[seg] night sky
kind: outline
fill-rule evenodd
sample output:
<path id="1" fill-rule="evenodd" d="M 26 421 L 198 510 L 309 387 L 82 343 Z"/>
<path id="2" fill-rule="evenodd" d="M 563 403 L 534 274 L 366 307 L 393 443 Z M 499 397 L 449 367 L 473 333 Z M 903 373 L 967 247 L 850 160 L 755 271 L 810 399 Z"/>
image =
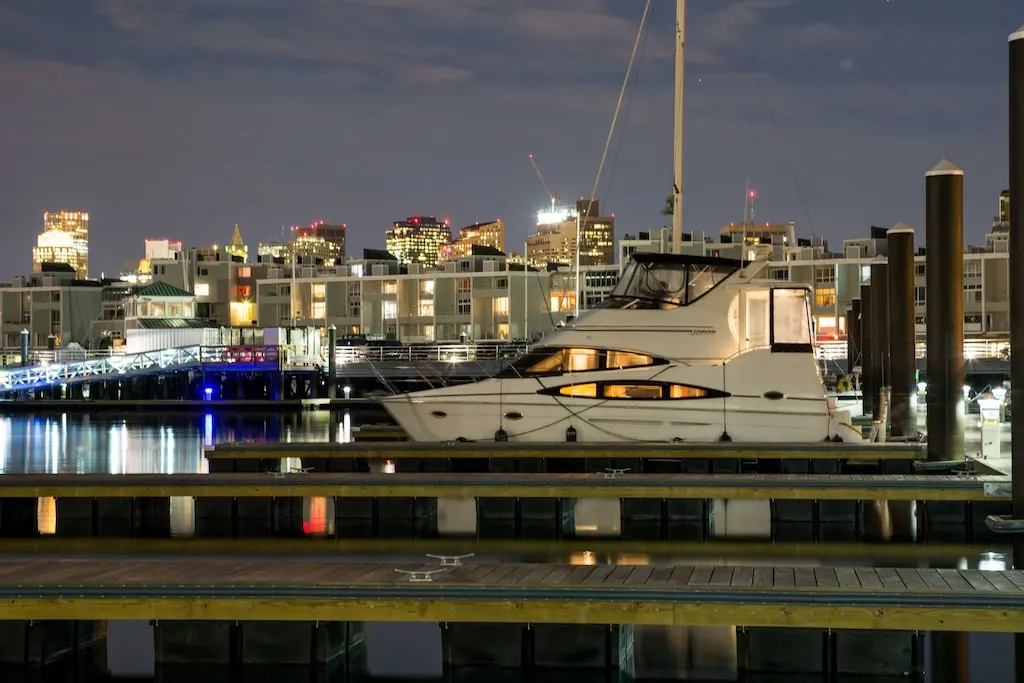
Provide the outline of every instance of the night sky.
<path id="1" fill-rule="evenodd" d="M 250 244 L 280 238 L 282 226 L 322 219 L 349 224 L 350 253 L 383 243 L 383 230 L 394 220 L 418 213 L 450 218 L 455 227 L 498 216 L 507 223 L 512 250 L 533 230 L 533 214 L 548 199 L 527 158 L 534 153 L 550 185 L 566 200 L 590 193 L 644 0 L 64 0 L 0 0 L 0 217 L 3 232 L 0 277 L 27 272 L 44 209 L 79 209 L 91 212 L 92 272 L 111 274 L 142 253 L 144 237 L 174 237 L 191 244 L 224 243 L 237 222 Z M 692 0 L 688 13 L 685 230 L 713 230 L 742 217 L 746 168 L 758 193 L 757 220 L 796 221 L 800 236 L 822 235 L 834 242 L 901 220 L 917 227 L 923 242 L 923 173 L 945 155 L 966 170 L 966 230 L 969 242 L 981 242 L 1006 183 L 1006 38 L 1024 22 L 1020 0 L 858 0 L 852 3 L 799 0 Z M 603 209 L 617 214 L 619 235 L 659 226 L 671 182 L 672 50 L 674 1 L 656 0 L 637 75 L 599 193 Z"/>

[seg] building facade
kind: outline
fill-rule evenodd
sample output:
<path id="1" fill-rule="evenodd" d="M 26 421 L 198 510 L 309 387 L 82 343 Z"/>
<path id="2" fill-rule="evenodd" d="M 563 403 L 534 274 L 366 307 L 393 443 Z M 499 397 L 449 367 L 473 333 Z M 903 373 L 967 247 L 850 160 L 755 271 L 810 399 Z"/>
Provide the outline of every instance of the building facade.
<path id="1" fill-rule="evenodd" d="M 89 275 L 89 216 L 87 212 L 63 210 L 43 213 L 44 228 L 37 241 L 37 245 L 33 252 L 33 272 L 40 272 L 42 263 L 64 263 L 74 267 L 79 279 L 87 279 Z"/>
<path id="2" fill-rule="evenodd" d="M 442 245 L 439 250 L 439 265 L 453 259 L 472 255 L 474 246 L 488 247 L 503 252 L 505 251 L 505 227 L 502 221 L 495 220 L 482 223 L 478 222 L 460 229 L 457 238 L 450 243 Z"/>
<path id="3" fill-rule="evenodd" d="M 280 265 L 258 284 L 258 316 L 263 325 L 336 326 L 340 335 L 415 342 L 438 342 L 472 340 L 529 339 L 549 330 L 566 318 L 549 312 L 550 280 L 547 273 L 519 268 L 508 270 L 504 256 L 470 256 L 449 261 L 442 270 L 430 270 L 414 265 L 405 268 L 396 260 L 363 260 L 332 268 L 313 266 L 298 267 L 293 278 L 288 265 Z"/>
<path id="4" fill-rule="evenodd" d="M 99 281 L 79 279 L 73 269 L 65 265 L 45 264 L 42 272 L 16 277 L 7 285 L 0 287 L 0 307 L 2 344 L 3 348 L 19 348 L 22 329 L 28 329 L 30 346 L 35 349 L 58 348 L 74 342 L 86 347 L 91 345 L 92 324 L 101 315 L 102 285 Z"/>
<path id="5" fill-rule="evenodd" d="M 614 265 L 615 258 L 614 216 L 600 216 L 599 201 L 582 199 L 577 201 L 575 207 L 557 207 L 539 212 L 537 216 L 537 226 L 535 234 L 528 237 L 526 245 L 526 257 L 529 264 L 535 267 L 545 267 L 548 263 L 575 264 L 577 253 L 577 234 L 580 242 L 579 257 L 579 266 Z"/>
<path id="6" fill-rule="evenodd" d="M 403 264 L 414 264 L 430 268 L 438 266 L 441 248 L 452 241 L 448 220 L 440 221 L 434 216 L 413 216 L 404 221 L 395 222 L 385 235 L 386 251 L 392 254 Z"/>

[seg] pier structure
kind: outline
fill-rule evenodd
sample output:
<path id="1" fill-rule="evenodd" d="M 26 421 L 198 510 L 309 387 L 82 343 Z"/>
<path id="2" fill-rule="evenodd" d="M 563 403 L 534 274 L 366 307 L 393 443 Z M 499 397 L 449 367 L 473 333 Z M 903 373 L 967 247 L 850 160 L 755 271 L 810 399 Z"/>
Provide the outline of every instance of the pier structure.
<path id="1" fill-rule="evenodd" d="M 977 631 L 1018 633 L 1024 629 L 1024 579 L 1021 572 L 944 569 L 795 566 L 493 564 L 469 558 L 442 557 L 417 561 L 346 562 L 267 560 L 258 565 L 228 560 L 127 562 L 106 560 L 73 560 L 66 562 L 6 562 L 0 578 L 0 595 L 10 607 L 0 617 L 17 629 L 28 623 L 47 626 L 112 619 L 144 619 L 152 621 L 158 663 L 320 663 L 343 658 L 356 663 L 365 644 L 365 622 L 411 622 L 438 626 L 445 667 L 572 668 L 615 669 L 640 678 L 653 676 L 657 661 L 645 653 L 654 643 L 692 629 L 720 630 L 724 638 L 716 649 L 734 669 L 747 672 L 898 674 L 918 672 L 923 668 L 923 631 Z"/>

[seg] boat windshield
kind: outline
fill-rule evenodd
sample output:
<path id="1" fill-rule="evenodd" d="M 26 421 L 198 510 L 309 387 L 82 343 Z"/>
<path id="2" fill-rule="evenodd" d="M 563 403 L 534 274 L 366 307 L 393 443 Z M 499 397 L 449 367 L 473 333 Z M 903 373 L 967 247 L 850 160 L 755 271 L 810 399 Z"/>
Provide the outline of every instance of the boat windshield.
<path id="1" fill-rule="evenodd" d="M 742 267 L 741 261 L 731 259 L 661 254 L 635 254 L 625 269 L 622 277 L 610 296 L 599 307 L 606 308 L 662 309 L 690 305 Z"/>

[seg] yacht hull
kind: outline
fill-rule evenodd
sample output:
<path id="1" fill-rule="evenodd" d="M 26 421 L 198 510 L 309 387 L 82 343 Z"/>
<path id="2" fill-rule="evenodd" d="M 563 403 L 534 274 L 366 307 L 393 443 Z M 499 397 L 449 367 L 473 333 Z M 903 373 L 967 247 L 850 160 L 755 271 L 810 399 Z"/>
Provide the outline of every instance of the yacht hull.
<path id="1" fill-rule="evenodd" d="M 564 442 L 571 427 L 579 442 L 667 442 L 678 440 L 693 442 L 717 442 L 725 435 L 737 442 L 818 442 L 834 436 L 826 400 L 802 401 L 789 407 L 773 405 L 757 406 L 757 400 L 725 399 L 726 409 L 722 409 L 722 400 L 712 401 L 719 406 L 667 407 L 665 401 L 630 401 L 628 407 L 609 400 L 596 406 L 592 400 L 561 397 L 483 394 L 479 385 L 474 385 L 474 391 L 461 396 L 412 394 L 389 397 L 382 404 L 413 442 L 492 441 L 499 430 L 504 430 L 509 441 L 528 442 Z"/>

